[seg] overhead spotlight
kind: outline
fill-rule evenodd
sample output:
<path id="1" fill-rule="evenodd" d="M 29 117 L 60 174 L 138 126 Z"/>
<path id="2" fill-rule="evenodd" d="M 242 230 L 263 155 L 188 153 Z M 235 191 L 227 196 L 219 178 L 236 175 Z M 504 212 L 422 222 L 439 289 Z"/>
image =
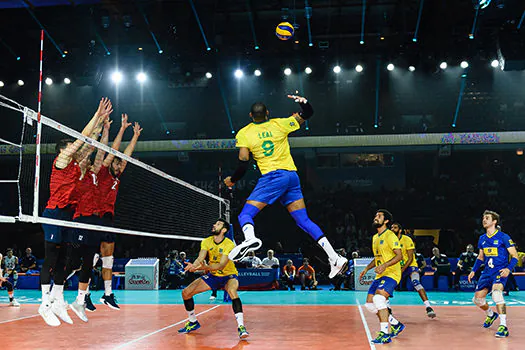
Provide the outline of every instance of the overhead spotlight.
<path id="1" fill-rule="evenodd" d="M 378 128 L 378 124 L 374 124 L 374 128 Z"/>
<path id="2" fill-rule="evenodd" d="M 441 62 L 440 64 L 440 68 L 443 70 L 445 70 L 448 66 L 449 65 L 445 62 Z"/>
<path id="3" fill-rule="evenodd" d="M 211 47 L 207 47 L 207 51 L 211 51 Z"/>
<path id="4" fill-rule="evenodd" d="M 262 74 L 261 70 L 257 69 L 254 71 L 254 75 L 258 77 L 262 75 Z"/>
<path id="5" fill-rule="evenodd" d="M 119 84 L 122 81 L 123 77 L 122 73 L 118 71 L 116 71 L 111 74 L 111 79 L 115 84 Z"/>
<path id="6" fill-rule="evenodd" d="M 299 40 L 295 40 L 295 44 L 299 44 L 301 42 Z"/>
<path id="7" fill-rule="evenodd" d="M 52 79 L 48 77 L 48 78 L 45 79 L 45 84 L 48 85 L 48 86 L 53 84 L 53 80 Z"/>
<path id="8" fill-rule="evenodd" d="M 361 72 L 363 71 L 363 66 L 361 65 L 357 65 L 355 68 L 356 72 L 360 73 Z"/>
<path id="9" fill-rule="evenodd" d="M 454 124 L 453 122 L 452 127 L 455 128 L 456 126 L 455 122 Z"/>
<path id="10" fill-rule="evenodd" d="M 0 81 L 0 87 L 4 87 L 5 85 L 3 81 Z"/>
<path id="11" fill-rule="evenodd" d="M 364 41 L 362 39 L 360 42 L 361 45 L 364 45 Z"/>
<path id="12" fill-rule="evenodd" d="M 313 47 L 313 43 L 310 42 L 309 45 L 309 47 Z"/>
<path id="13" fill-rule="evenodd" d="M 464 69 L 468 68 L 469 66 L 468 62 L 467 61 L 463 61 L 460 63 L 460 67 Z"/>
<path id="14" fill-rule="evenodd" d="M 234 134 L 235 134 L 235 130 L 232 130 L 231 133 Z"/>
<path id="15" fill-rule="evenodd" d="M 19 56 L 15 59 L 18 61 L 22 60 L 21 59 L 21 57 Z"/>
<path id="16" fill-rule="evenodd" d="M 306 67 L 304 71 L 305 71 L 306 74 L 311 74 L 312 73 L 312 69 L 310 67 Z"/>
<path id="17" fill-rule="evenodd" d="M 162 48 L 161 50 L 160 48 L 158 51 L 159 54 L 162 54 L 163 52 Z"/>
<path id="18" fill-rule="evenodd" d="M 255 45 L 254 49 L 257 50 L 259 50 L 261 48 L 257 45 Z"/>
<path id="19" fill-rule="evenodd" d="M 417 42 L 418 40 L 415 36 L 412 40 L 413 42 Z"/>
<path id="20" fill-rule="evenodd" d="M 205 75 L 207 79 L 211 79 L 213 77 L 212 73 L 208 72 L 205 74 Z"/>
<path id="21" fill-rule="evenodd" d="M 138 48 L 139 51 L 143 51 L 143 48 L 141 47 Z"/>
<path id="22" fill-rule="evenodd" d="M 469 39 L 473 40 L 474 38 L 474 34 L 470 33 L 468 36 Z"/>
<path id="23" fill-rule="evenodd" d="M 394 64 L 391 63 L 387 65 L 387 70 L 392 71 L 393 71 L 395 67 Z"/>
<path id="24" fill-rule="evenodd" d="M 339 74 L 341 72 L 341 68 L 340 66 L 336 66 L 333 68 L 333 72 L 337 74 Z"/>
<path id="25" fill-rule="evenodd" d="M 64 52 L 62 55 L 62 58 L 65 58 L 66 56 L 66 54 Z"/>
<path id="26" fill-rule="evenodd" d="M 409 68 L 409 71 L 413 72 L 417 69 L 413 66 L 409 66 L 408 70 Z"/>
<path id="27" fill-rule="evenodd" d="M 166 130 L 166 134 L 169 135 L 170 133 L 170 131 L 168 130 Z"/>
<path id="28" fill-rule="evenodd" d="M 495 61 L 494 59 L 491 63 L 491 65 L 493 68 L 497 68 L 499 65 L 499 61 L 495 59 Z"/>
<path id="29" fill-rule="evenodd" d="M 136 76 L 137 81 L 140 83 L 144 83 L 147 79 L 147 75 L 143 72 L 139 72 Z"/>
<path id="30" fill-rule="evenodd" d="M 19 86 L 23 86 L 24 85 L 24 81 L 20 79 L 20 81 L 19 79 L 17 83 Z"/>
<path id="31" fill-rule="evenodd" d="M 237 69 L 234 74 L 234 76 L 238 79 L 242 78 L 244 74 L 242 70 L 238 69 Z"/>
<path id="32" fill-rule="evenodd" d="M 67 78 L 64 78 L 63 82 L 67 85 L 68 85 L 72 82 L 71 81 L 70 79 L 66 77 Z"/>
<path id="33" fill-rule="evenodd" d="M 284 70 L 284 74 L 287 76 L 291 75 L 292 71 L 290 68 L 285 68 Z"/>

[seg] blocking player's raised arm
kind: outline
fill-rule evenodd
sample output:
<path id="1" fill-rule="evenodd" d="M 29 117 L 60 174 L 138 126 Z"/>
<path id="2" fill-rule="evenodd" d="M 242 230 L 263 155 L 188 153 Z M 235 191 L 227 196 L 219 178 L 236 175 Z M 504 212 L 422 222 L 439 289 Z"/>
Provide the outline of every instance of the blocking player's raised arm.
<path id="1" fill-rule="evenodd" d="M 92 170 L 97 175 L 102 165 L 104 159 L 105 151 L 99 148 L 97 151 L 95 159 Z M 104 125 L 103 130 L 102 136 L 100 142 L 105 145 L 109 144 L 108 143 L 109 137 L 110 124 L 111 126 L 112 121 L 106 121 Z"/>
<path id="2" fill-rule="evenodd" d="M 133 127 L 134 134 L 130 142 L 126 148 L 123 153 L 128 156 L 131 156 L 136 146 L 139 137 L 143 129 L 140 126 L 138 122 L 135 122 L 134 126 Z M 127 161 L 123 160 L 122 161 L 120 167 L 120 172 L 122 173 L 127 165 Z"/>
<path id="3" fill-rule="evenodd" d="M 126 114 L 122 114 L 121 121 L 121 126 L 117 135 L 114 140 L 111 148 L 118 151 L 120 147 L 123 136 L 124 133 L 127 128 L 133 124 L 128 122 L 128 115 Z M 108 167 L 109 167 L 115 156 L 113 154 L 109 153 L 104 160 L 103 166 Z"/>

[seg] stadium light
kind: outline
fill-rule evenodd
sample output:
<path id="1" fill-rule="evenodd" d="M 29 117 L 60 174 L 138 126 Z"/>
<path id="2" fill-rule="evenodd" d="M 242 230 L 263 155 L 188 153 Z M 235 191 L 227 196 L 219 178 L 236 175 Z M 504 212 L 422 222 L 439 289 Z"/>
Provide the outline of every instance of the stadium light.
<path id="1" fill-rule="evenodd" d="M 234 76 L 238 79 L 242 78 L 244 74 L 242 70 L 238 69 L 236 70 L 235 71 Z"/>
<path id="2" fill-rule="evenodd" d="M 111 74 L 111 79 L 115 84 L 119 84 L 123 79 L 123 76 L 121 72 L 117 71 L 116 71 Z"/>

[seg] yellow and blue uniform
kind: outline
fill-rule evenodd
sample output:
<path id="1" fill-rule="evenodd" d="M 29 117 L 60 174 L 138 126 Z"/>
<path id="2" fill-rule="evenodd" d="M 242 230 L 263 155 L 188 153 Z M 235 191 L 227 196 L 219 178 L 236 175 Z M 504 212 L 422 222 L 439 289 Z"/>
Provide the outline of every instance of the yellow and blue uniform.
<path id="1" fill-rule="evenodd" d="M 372 248 L 374 255 L 375 263 L 376 267 L 389 261 L 396 256 L 395 249 L 401 249 L 399 240 L 395 234 L 387 228 L 386 230 L 379 234 L 374 234 L 372 242 Z M 394 264 L 394 265 L 387 267 L 383 273 L 377 274 L 375 279 L 369 289 L 368 294 L 375 294 L 377 289 L 383 289 L 392 296 L 395 288 L 401 279 L 401 264 L 399 263 Z"/>
<path id="2" fill-rule="evenodd" d="M 408 260 L 408 250 L 414 250 L 413 258 L 410 264 L 403 273 L 403 276 L 409 275 L 413 272 L 418 271 L 418 267 L 415 254 L 415 245 L 412 239 L 408 236 L 403 234 L 399 240 L 400 245 L 403 257 L 400 263 L 402 269 Z"/>
<path id="3" fill-rule="evenodd" d="M 210 236 L 201 242 L 201 250 L 206 250 L 208 253 L 208 260 L 209 264 L 219 264 L 223 255 L 228 255 L 235 245 L 231 239 L 225 237 L 222 242 L 218 243 L 214 242 L 214 236 Z M 238 279 L 238 272 L 232 260 L 229 260 L 225 267 L 221 270 L 211 271 L 207 274 L 201 277 L 210 287 L 211 289 L 216 290 L 224 287 L 227 282 L 231 279 Z"/>
<path id="4" fill-rule="evenodd" d="M 510 236 L 498 230 L 497 230 L 491 235 L 485 234 L 480 237 L 478 244 L 478 248 L 482 250 L 484 254 L 484 263 L 485 267 L 481 274 L 480 278 L 477 285 L 476 290 L 491 289 L 493 284 L 500 283 L 506 285 L 507 279 L 500 276 L 500 270 L 507 267 L 509 263 L 509 257 L 510 255 L 507 249 L 516 245 L 515 244 L 510 237 Z"/>
<path id="5" fill-rule="evenodd" d="M 294 116 L 286 118 L 275 118 L 259 123 L 253 122 L 241 129 L 238 133 L 236 139 L 236 147 L 241 148 L 248 148 L 257 164 L 260 170 L 262 175 L 253 191 L 248 199 L 268 204 L 273 204 L 278 198 L 283 205 L 287 205 L 295 201 L 303 198 L 299 179 L 296 172 L 297 170 L 290 152 L 290 148 L 288 140 L 288 135 L 292 132 L 298 130 L 301 126 Z"/>

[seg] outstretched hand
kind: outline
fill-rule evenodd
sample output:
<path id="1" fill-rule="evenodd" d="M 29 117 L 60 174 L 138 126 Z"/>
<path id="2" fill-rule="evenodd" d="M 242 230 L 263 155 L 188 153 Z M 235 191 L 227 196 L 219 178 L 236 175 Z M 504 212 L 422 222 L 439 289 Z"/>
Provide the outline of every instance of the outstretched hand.
<path id="1" fill-rule="evenodd" d="M 138 122 L 135 122 L 134 126 L 133 127 L 134 135 L 139 136 L 140 136 L 141 133 L 143 129 L 140 126 Z"/>
<path id="2" fill-rule="evenodd" d="M 128 127 L 132 125 L 132 123 L 128 122 L 128 115 L 124 113 L 121 118 L 121 127 L 122 129 L 126 129 Z"/>
<path id="3" fill-rule="evenodd" d="M 296 95 L 287 95 L 288 98 L 292 99 L 296 102 L 301 103 L 307 103 L 307 99 L 304 97 L 303 97 Z"/>
<path id="4" fill-rule="evenodd" d="M 224 183 L 227 187 L 231 189 L 234 185 L 234 184 L 231 180 L 231 176 L 229 176 L 224 179 Z"/>
<path id="5" fill-rule="evenodd" d="M 105 116 L 103 117 L 108 117 L 113 111 L 112 105 L 110 100 L 108 99 L 110 98 L 102 98 L 99 104 L 96 114 L 98 117 Z"/>

